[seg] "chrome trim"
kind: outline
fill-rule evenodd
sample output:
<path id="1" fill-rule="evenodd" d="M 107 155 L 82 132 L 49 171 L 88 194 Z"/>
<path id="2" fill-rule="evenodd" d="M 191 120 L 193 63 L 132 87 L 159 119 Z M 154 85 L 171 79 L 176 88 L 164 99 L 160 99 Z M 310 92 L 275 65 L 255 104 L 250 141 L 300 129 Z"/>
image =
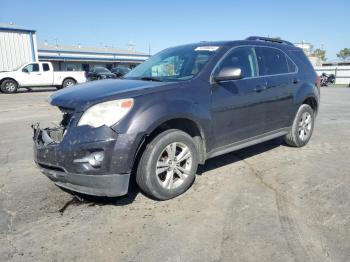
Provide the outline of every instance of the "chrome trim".
<path id="1" fill-rule="evenodd" d="M 221 155 L 234 151 L 251 146 L 270 140 L 287 134 L 289 131 L 291 127 L 284 127 L 286 128 L 276 129 L 278 130 L 268 132 L 261 135 L 256 136 L 249 138 L 227 145 L 216 148 L 207 153 L 206 159 L 208 159 Z"/>
<path id="2" fill-rule="evenodd" d="M 295 62 L 291 59 L 291 57 L 282 50 L 278 48 L 274 47 L 257 45 L 239 45 L 231 48 L 223 55 L 217 63 L 212 70 L 211 75 L 210 73 L 209 83 L 212 84 L 217 83 L 213 80 L 214 78 L 214 73 L 217 68 L 222 61 L 228 56 L 231 51 L 237 48 L 242 47 L 253 47 L 254 49 L 254 53 L 256 47 L 271 48 L 276 49 L 280 51 L 286 55 L 292 62 L 296 67 L 297 70 L 294 72 L 278 74 L 268 75 L 253 77 L 246 77 L 238 80 L 252 79 L 270 77 L 283 75 L 287 75 L 296 74 L 299 72 L 299 69 Z M 236 80 L 226 80 L 229 81 L 238 81 Z M 259 74 L 259 70 L 257 73 Z M 258 67 L 259 69 L 259 64 Z M 222 81 L 225 82 L 227 81 Z"/>

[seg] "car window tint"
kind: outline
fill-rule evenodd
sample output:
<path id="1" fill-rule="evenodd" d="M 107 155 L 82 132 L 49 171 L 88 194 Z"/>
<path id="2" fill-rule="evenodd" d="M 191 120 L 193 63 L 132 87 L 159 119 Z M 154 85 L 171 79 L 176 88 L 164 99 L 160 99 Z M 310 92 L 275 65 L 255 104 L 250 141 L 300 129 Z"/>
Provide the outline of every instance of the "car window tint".
<path id="1" fill-rule="evenodd" d="M 212 55 L 208 53 L 204 53 L 202 54 L 198 54 L 196 58 L 195 59 L 194 64 L 192 69 L 191 74 L 194 75 L 201 71 L 201 70 L 210 58 L 211 56 Z"/>
<path id="2" fill-rule="evenodd" d="M 287 62 L 286 55 L 281 51 L 275 48 L 263 47 L 256 47 L 256 52 L 259 64 L 259 75 L 263 76 L 264 75 L 270 75 L 287 73 L 289 72 Z"/>
<path id="3" fill-rule="evenodd" d="M 50 64 L 45 64 L 47 63 L 43 64 L 43 71 L 49 71 L 50 70 L 49 65 Z"/>
<path id="4" fill-rule="evenodd" d="M 25 69 L 29 72 L 39 72 L 39 64 L 35 63 L 36 64 L 30 64 L 25 67 Z"/>
<path id="5" fill-rule="evenodd" d="M 288 68 L 288 71 L 291 73 L 293 73 L 297 71 L 297 68 L 295 64 L 290 58 L 286 56 Z"/>
<path id="6" fill-rule="evenodd" d="M 241 68 L 243 77 L 254 77 L 258 76 L 257 61 L 254 48 L 250 47 L 237 47 L 239 48 L 235 48 L 223 59 L 218 68 L 217 71 L 218 72 L 225 68 Z"/>

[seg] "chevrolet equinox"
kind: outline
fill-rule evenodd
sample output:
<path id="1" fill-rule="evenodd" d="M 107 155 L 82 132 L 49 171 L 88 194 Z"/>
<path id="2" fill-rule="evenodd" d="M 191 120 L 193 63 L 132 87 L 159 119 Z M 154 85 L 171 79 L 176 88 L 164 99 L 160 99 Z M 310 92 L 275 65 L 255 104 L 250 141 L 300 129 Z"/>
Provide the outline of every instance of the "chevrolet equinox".
<path id="1" fill-rule="evenodd" d="M 127 194 L 131 176 L 136 176 L 136 182 L 142 191 L 155 199 L 164 200 L 173 198 L 185 192 L 193 183 L 198 165 L 204 164 L 207 159 L 252 145 L 283 136 L 288 146 L 301 147 L 307 144 L 312 134 L 319 105 L 319 79 L 309 61 L 301 49 L 284 40 L 261 37 L 250 37 L 245 40 L 237 41 L 203 42 L 168 48 L 154 55 L 131 71 L 121 79 L 110 79 L 86 83 L 63 89 L 52 94 L 49 100 L 51 105 L 56 106 L 62 111 L 63 117 L 58 127 L 40 129 L 39 123 L 34 125 L 34 159 L 41 171 L 59 187 L 84 194 L 103 196 L 119 196 Z"/>

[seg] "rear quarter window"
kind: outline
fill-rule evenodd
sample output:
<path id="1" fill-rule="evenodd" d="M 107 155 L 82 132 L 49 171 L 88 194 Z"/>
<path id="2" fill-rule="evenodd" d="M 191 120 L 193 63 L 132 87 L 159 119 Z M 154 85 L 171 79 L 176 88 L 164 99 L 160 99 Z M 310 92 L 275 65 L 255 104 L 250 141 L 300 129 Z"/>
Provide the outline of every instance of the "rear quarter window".
<path id="1" fill-rule="evenodd" d="M 294 62 L 287 56 L 286 57 L 288 67 L 288 71 L 291 73 L 293 73 L 297 72 L 297 68 Z"/>
<path id="2" fill-rule="evenodd" d="M 49 71 L 50 70 L 49 65 L 50 64 L 45 64 L 47 63 L 43 64 L 43 71 Z"/>
<path id="3" fill-rule="evenodd" d="M 293 60 L 297 65 L 299 69 L 300 72 L 300 70 L 305 71 L 309 71 L 314 72 L 314 69 L 311 63 L 303 51 L 304 50 L 298 49 L 292 49 L 294 50 L 289 50 L 289 54 Z"/>

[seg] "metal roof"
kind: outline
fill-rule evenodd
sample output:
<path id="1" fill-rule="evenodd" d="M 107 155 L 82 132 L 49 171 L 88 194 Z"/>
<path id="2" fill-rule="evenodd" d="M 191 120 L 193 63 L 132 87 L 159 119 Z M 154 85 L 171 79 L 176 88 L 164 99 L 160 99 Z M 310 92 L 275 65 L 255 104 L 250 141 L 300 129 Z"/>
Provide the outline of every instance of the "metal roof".
<path id="1" fill-rule="evenodd" d="M 11 31 L 29 32 L 33 32 L 32 33 L 36 32 L 36 30 L 28 29 L 29 28 L 20 27 L 14 24 L 0 23 L 0 30 Z"/>
<path id="2" fill-rule="evenodd" d="M 40 42 L 39 44 L 38 42 L 38 51 L 41 52 L 62 52 L 75 53 L 96 54 L 113 54 L 134 55 L 144 55 L 148 56 L 148 54 L 132 50 L 121 49 L 109 47 L 92 47 L 81 45 L 68 45 L 56 44 L 58 45 Z"/>

